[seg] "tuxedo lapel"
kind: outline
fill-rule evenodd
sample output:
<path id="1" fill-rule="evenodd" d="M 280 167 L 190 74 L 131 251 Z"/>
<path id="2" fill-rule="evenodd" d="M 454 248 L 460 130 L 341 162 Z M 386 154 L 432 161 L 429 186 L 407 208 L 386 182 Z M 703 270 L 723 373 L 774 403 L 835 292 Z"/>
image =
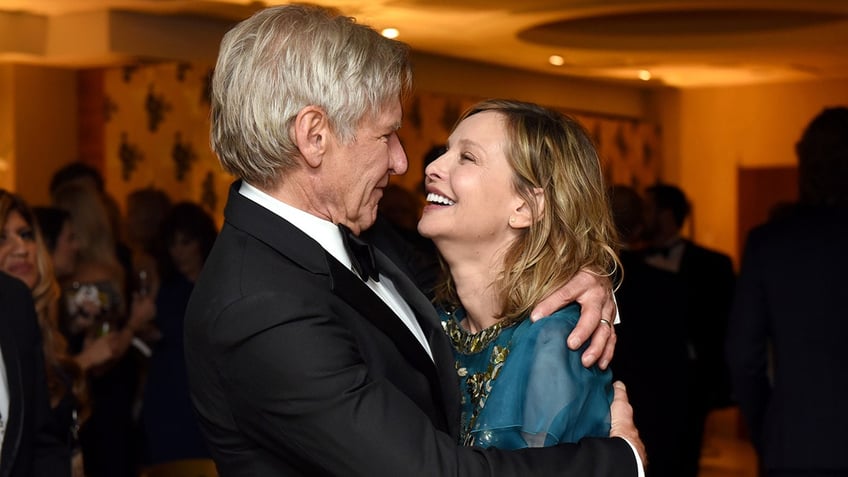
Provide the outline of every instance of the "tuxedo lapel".
<path id="1" fill-rule="evenodd" d="M 438 386 L 434 385 L 434 389 L 440 389 L 441 394 L 440 399 L 444 407 L 449 431 L 453 435 L 458 436 L 460 419 L 459 410 L 459 384 L 457 378 L 454 358 L 450 345 L 432 304 L 410 279 L 386 256 L 379 249 L 375 250 L 377 263 L 381 270 L 393 283 L 398 291 L 413 310 L 429 344 L 438 377 Z"/>
<path id="2" fill-rule="evenodd" d="M 379 330 L 388 336 L 411 365 L 420 371 L 429 380 L 435 404 L 441 403 L 446 420 L 446 426 L 453 435 L 458 435 L 459 415 L 459 395 L 452 352 L 433 308 L 427 299 L 408 278 L 381 252 L 375 249 L 376 260 L 383 274 L 391 280 L 402 297 L 412 309 L 429 343 L 434 360 L 430 358 L 419 342 L 398 316 L 353 272 L 335 259 L 314 240 L 290 223 L 272 212 L 244 197 L 238 192 L 242 181 L 237 181 L 231 187 L 225 213 L 227 222 L 232 226 L 256 238 L 301 267 L 314 273 L 329 276 L 331 290 L 352 307 Z"/>

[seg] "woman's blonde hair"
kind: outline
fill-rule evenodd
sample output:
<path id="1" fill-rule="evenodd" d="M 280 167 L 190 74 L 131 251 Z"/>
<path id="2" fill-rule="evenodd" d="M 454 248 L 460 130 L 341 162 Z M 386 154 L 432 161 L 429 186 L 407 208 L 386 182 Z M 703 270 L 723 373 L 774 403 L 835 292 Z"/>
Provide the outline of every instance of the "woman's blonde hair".
<path id="1" fill-rule="evenodd" d="M 226 171 L 257 186 L 266 187 L 279 183 L 281 174 L 295 167 L 299 151 L 290 134 L 290 128 L 299 111 L 311 104 L 324 110 L 335 132 L 346 143 L 352 140 L 361 121 L 368 117 L 378 117 L 388 105 L 406 95 L 412 87 L 412 71 L 406 44 L 385 38 L 373 29 L 337 12 L 313 5 L 291 4 L 264 9 L 238 24 L 224 36 L 212 80 L 211 103 L 211 146 Z"/>
<path id="2" fill-rule="evenodd" d="M 509 100 L 488 100 L 474 105 L 465 112 L 458 122 L 481 112 L 495 112 L 503 117 L 506 130 L 505 155 L 514 173 L 512 183 L 514 190 L 530 205 L 534 221 L 510 246 L 504 255 L 503 270 L 493 285 L 500 298 L 502 319 L 514 319 L 527 315 L 537 303 L 567 282 L 580 270 L 587 270 L 600 276 L 611 277 L 620 264 L 615 250 L 617 239 L 600 162 L 593 142 L 584 128 L 572 118 L 535 104 Z M 437 301 L 448 304 L 459 304 L 454 284 L 448 277 L 436 291 Z M 545 199 L 539 209 L 536 195 L 540 189 Z"/>
<path id="3" fill-rule="evenodd" d="M 105 201 L 100 192 L 89 186 L 74 183 L 70 183 L 58 188 L 53 195 L 54 205 L 69 212 L 79 246 L 78 251 L 78 263 L 95 263 L 101 265 L 107 269 L 118 290 L 123 291 L 124 271 L 116 255 L 116 245 L 114 233 Z"/>

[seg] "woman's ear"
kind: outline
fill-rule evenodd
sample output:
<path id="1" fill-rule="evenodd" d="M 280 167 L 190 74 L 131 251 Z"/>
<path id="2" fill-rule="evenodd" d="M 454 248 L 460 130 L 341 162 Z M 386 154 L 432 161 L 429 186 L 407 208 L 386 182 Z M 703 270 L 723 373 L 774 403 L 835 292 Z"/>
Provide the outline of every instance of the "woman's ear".
<path id="1" fill-rule="evenodd" d="M 535 202 L 536 210 L 539 216 L 534 218 L 532 209 L 526 201 L 522 200 L 519 205 L 510 216 L 509 221 L 509 226 L 516 229 L 527 228 L 533 223 L 540 218 L 544 212 L 545 199 L 543 189 L 538 187 L 533 189 L 532 196 Z"/>
<path id="2" fill-rule="evenodd" d="M 309 105 L 299 111 L 293 123 L 292 128 L 296 145 L 307 165 L 314 168 L 320 166 L 328 144 L 328 138 L 331 133 L 327 116 L 323 109 L 317 106 Z"/>

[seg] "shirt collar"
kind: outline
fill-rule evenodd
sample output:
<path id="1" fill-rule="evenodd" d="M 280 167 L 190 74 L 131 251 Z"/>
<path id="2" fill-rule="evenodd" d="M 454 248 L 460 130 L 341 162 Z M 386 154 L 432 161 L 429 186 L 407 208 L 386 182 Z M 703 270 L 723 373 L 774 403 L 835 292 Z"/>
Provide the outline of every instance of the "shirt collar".
<path id="1" fill-rule="evenodd" d="M 299 209 L 271 196 L 243 180 L 238 193 L 286 220 L 313 239 L 337 260 L 351 270 L 351 261 L 345 249 L 340 232 L 336 224 Z"/>

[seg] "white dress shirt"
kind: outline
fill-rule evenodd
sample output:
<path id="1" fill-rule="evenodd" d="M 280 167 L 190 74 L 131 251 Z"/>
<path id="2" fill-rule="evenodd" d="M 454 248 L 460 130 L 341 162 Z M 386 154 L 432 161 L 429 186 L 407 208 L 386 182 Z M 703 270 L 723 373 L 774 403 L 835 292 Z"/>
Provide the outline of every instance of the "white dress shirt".
<path id="1" fill-rule="evenodd" d="M 351 260 L 343 244 L 342 237 L 337 225 L 287 204 L 267 194 L 243 181 L 239 191 L 241 195 L 274 213 L 286 220 L 313 239 L 337 260 L 348 268 L 352 270 Z M 368 279 L 365 283 L 399 318 L 416 338 L 432 360 L 432 354 L 423 331 L 416 319 L 413 311 L 401 296 L 389 278 L 380 273 L 380 282 Z"/>
<path id="2" fill-rule="evenodd" d="M 2 357 L 2 349 L 0 349 L 0 450 L 2 450 L 7 422 L 8 422 L 9 410 L 9 390 L 7 377 L 5 363 Z M 2 452 L 0 452 L 0 457 L 2 457 Z"/>

